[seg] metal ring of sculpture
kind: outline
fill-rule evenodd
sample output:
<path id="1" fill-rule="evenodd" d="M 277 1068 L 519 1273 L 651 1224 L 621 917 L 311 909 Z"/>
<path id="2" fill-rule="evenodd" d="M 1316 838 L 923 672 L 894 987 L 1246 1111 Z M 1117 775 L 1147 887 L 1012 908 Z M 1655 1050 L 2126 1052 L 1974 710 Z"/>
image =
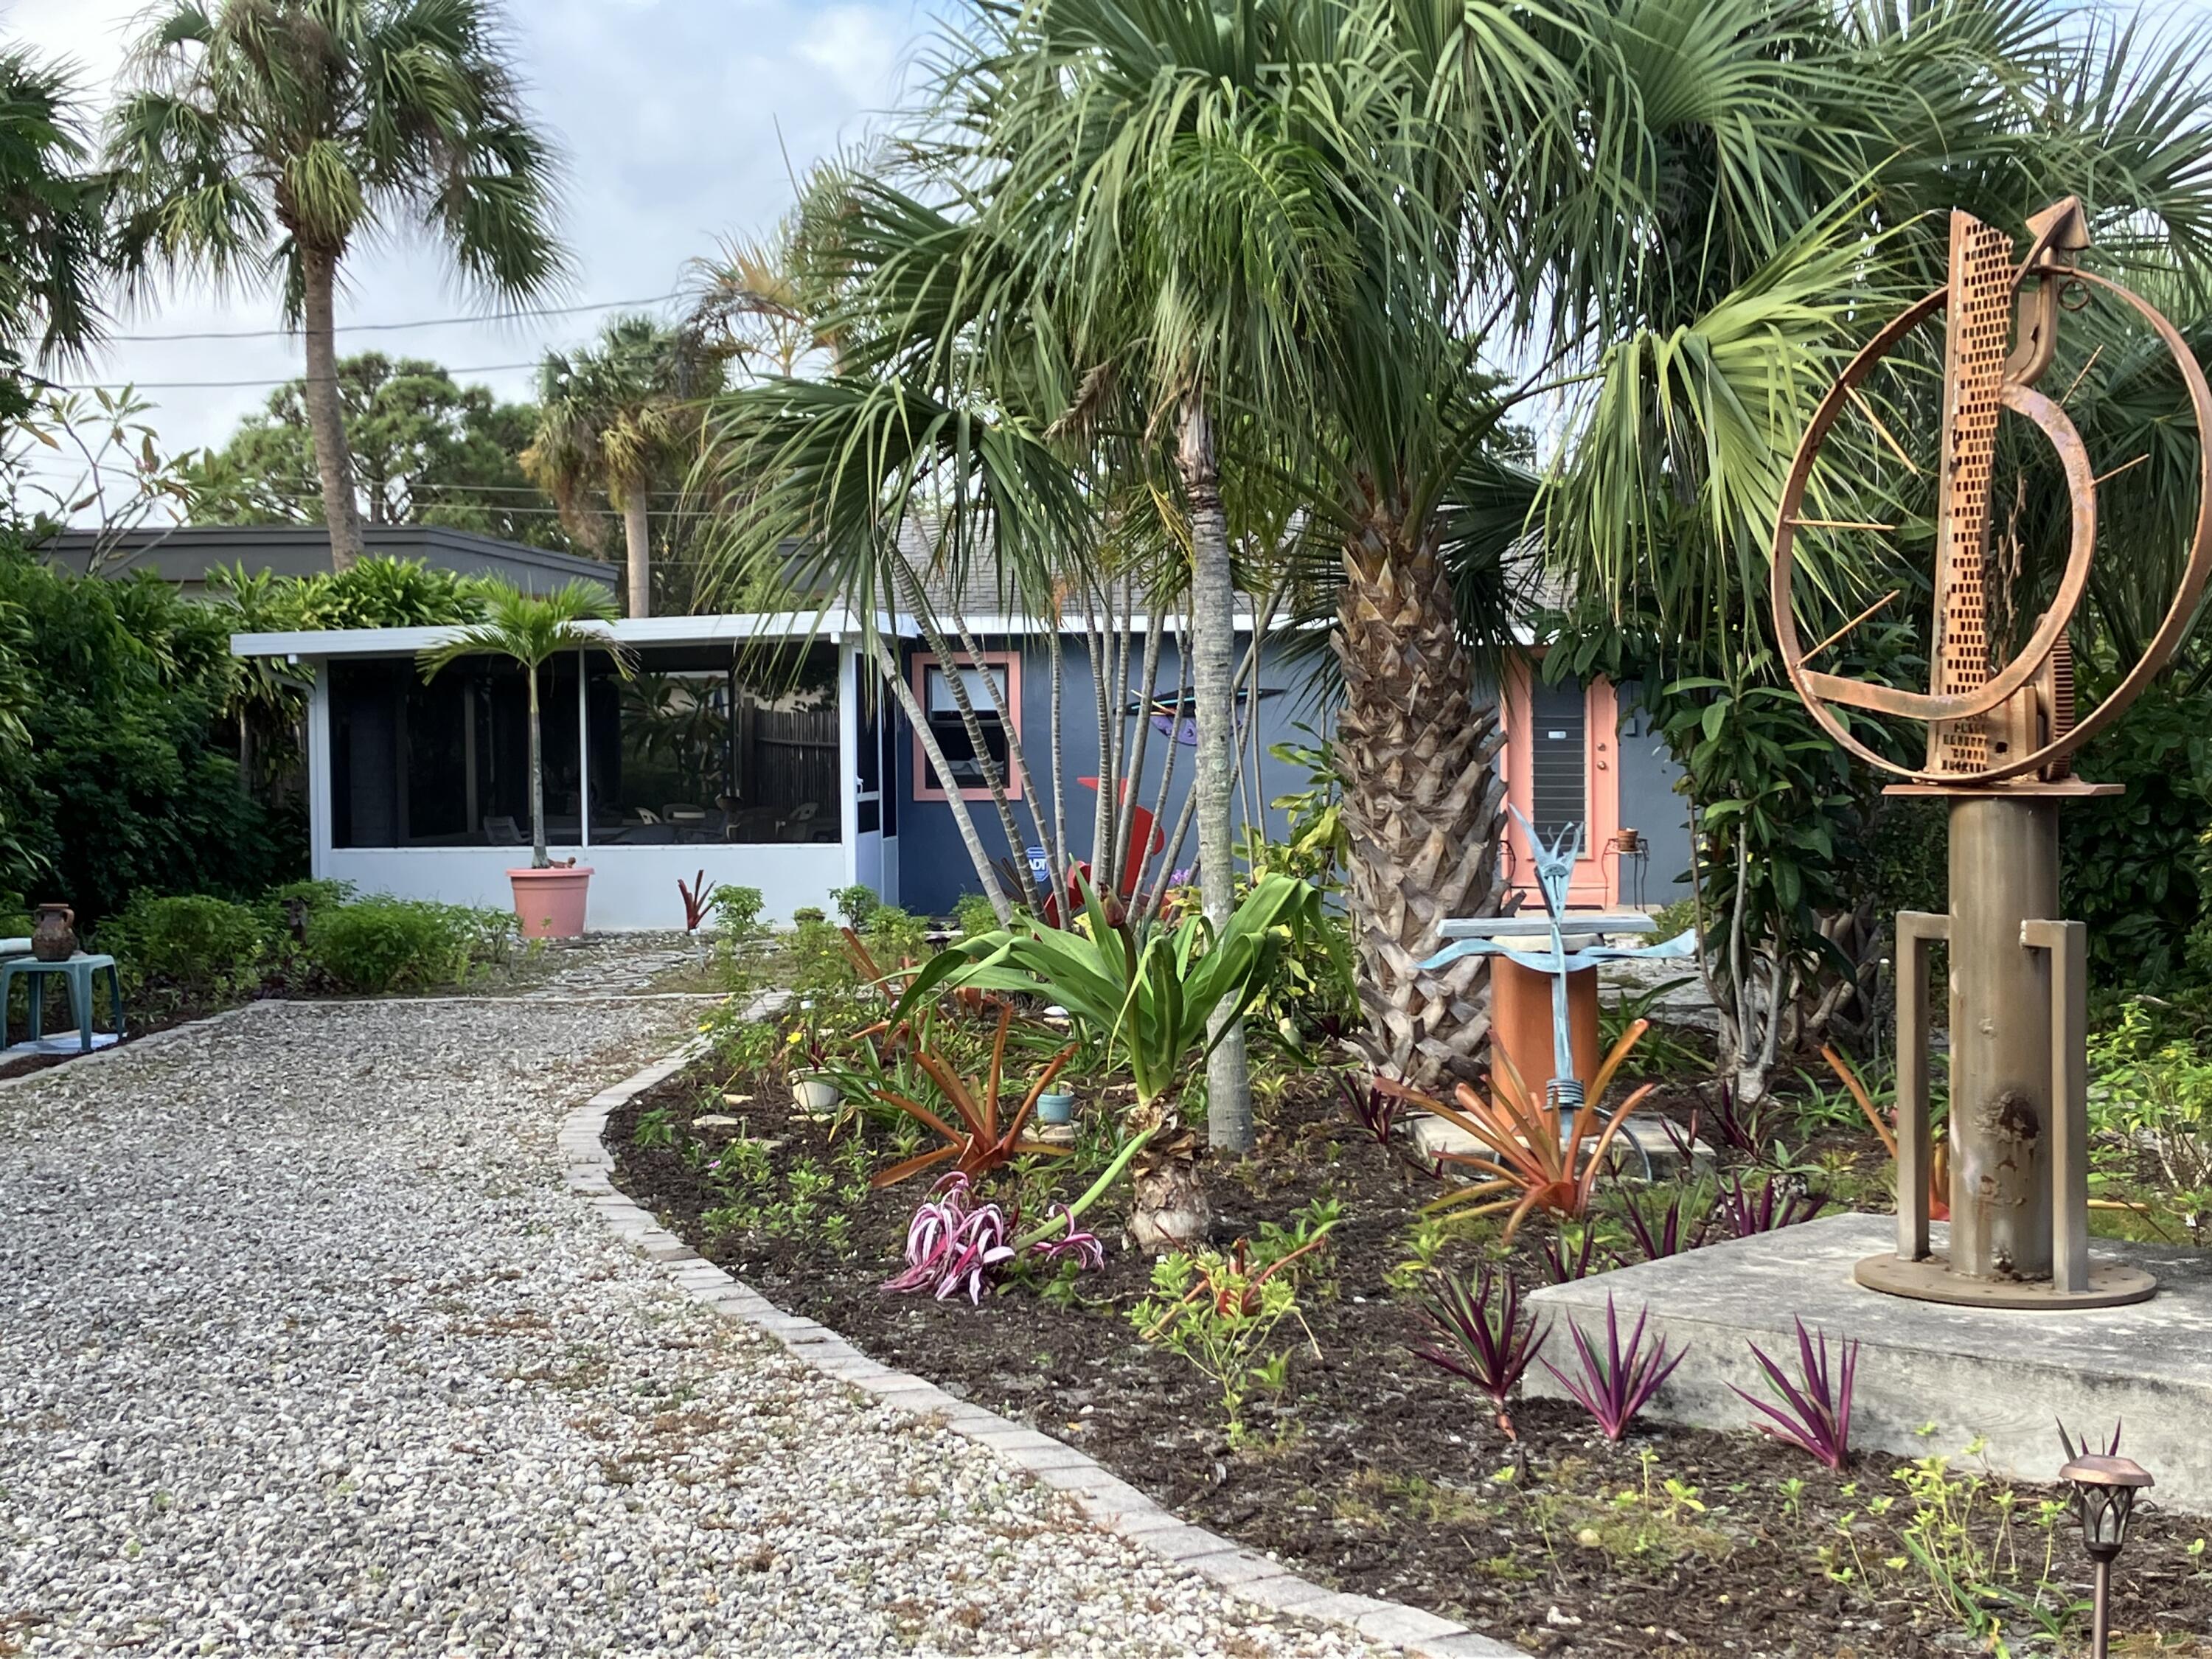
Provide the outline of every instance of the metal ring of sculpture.
<path id="1" fill-rule="evenodd" d="M 2073 266 L 2069 252 L 2087 245 L 2077 206 L 2069 200 L 2031 221 L 2036 240 L 2002 286 L 1988 284 L 1977 303 L 2002 307 L 2006 339 L 2017 313 L 2024 337 L 1988 384 L 1996 404 L 2032 421 L 2051 442 L 2066 478 L 2072 505 L 2072 545 L 2057 595 L 2020 651 L 2000 669 L 1983 664 L 1967 687 L 1947 690 L 1943 646 L 1957 617 L 1947 616 L 1941 585 L 1947 533 L 1986 538 L 1986 514 L 1953 530 L 1962 507 L 1954 479 L 1953 407 L 1946 408 L 1943 515 L 1938 535 L 1938 639 L 1930 654 L 1932 690 L 1923 694 L 1813 671 L 1800 641 L 1792 603 L 1796 530 L 1801 507 L 1820 448 L 1839 415 L 1875 368 L 1911 331 L 1946 307 L 1962 281 L 1954 258 L 1954 284 L 1929 294 L 1893 319 L 1856 356 L 1821 400 L 1801 440 L 1782 495 L 1773 547 L 1771 594 L 1779 655 L 1792 684 L 1817 721 L 1839 744 L 1872 766 L 1925 785 L 1995 785 L 2030 774 L 2058 776 L 2072 751 L 2111 725 L 2166 663 L 2188 631 L 2212 571 L 2212 389 L 2176 328 L 2145 300 L 2114 282 Z M 2078 284 L 2109 294 L 2132 307 L 2163 341 L 2186 386 L 2200 435 L 2200 493 L 2193 546 L 2172 599 L 2144 653 L 2111 694 L 2077 722 L 2070 711 L 2045 721 L 2041 740 L 2016 753 L 2002 744 L 1987 763 L 1937 766 L 1934 733 L 1989 715 L 2039 678 L 2065 650 L 2066 631 L 2087 586 L 2096 535 L 2095 480 L 2081 438 L 2059 405 L 2033 388 L 2054 353 L 2057 308 Z M 1852 733 L 1831 705 L 1863 708 L 1927 722 L 1932 729 L 1929 764 L 1906 767 L 1881 754 Z M 1962 322 L 1954 317 L 1947 392 L 1955 382 Z M 1994 409 L 1988 409 L 1984 440 L 1994 446 Z M 2022 299 L 2021 288 L 2033 277 L 2042 289 Z"/>

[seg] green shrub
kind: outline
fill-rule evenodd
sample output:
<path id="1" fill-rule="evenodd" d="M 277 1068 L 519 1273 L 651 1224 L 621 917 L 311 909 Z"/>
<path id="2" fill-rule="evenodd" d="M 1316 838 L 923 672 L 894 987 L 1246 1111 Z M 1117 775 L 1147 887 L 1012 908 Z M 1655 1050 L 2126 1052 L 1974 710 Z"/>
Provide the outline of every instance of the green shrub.
<path id="1" fill-rule="evenodd" d="M 506 960 L 515 927 L 512 913 L 380 896 L 374 896 L 309 915 L 307 946 L 313 963 L 344 988 L 367 994 L 421 989 L 465 981 L 479 967 Z"/>
<path id="2" fill-rule="evenodd" d="M 832 895 L 835 904 L 847 925 L 857 930 L 866 929 L 875 913 L 882 907 L 882 901 L 872 888 L 865 884 L 854 884 L 836 890 Z"/>
<path id="3" fill-rule="evenodd" d="M 962 939 L 971 939 L 995 931 L 999 925 L 995 911 L 988 897 L 982 893 L 968 893 L 961 896 L 956 902 L 953 911 L 953 925 Z"/>
<path id="4" fill-rule="evenodd" d="M 1662 940 L 1673 938 L 1697 927 L 1696 902 L 1694 896 L 1686 895 L 1666 904 L 1654 914 L 1655 937 Z"/>
<path id="5" fill-rule="evenodd" d="M 927 919 L 915 916 L 900 907 L 878 903 L 867 912 L 866 927 L 856 927 L 874 958 L 886 971 L 904 962 L 925 960 L 931 953 L 928 944 L 930 924 Z"/>
<path id="6" fill-rule="evenodd" d="M 717 885 L 710 902 L 717 932 L 733 939 L 746 940 L 758 937 L 763 930 L 759 920 L 765 901 L 762 890 L 755 887 L 727 884 Z"/>
<path id="7" fill-rule="evenodd" d="M 74 576 L 21 552 L 0 530 L 0 706 L 14 717 L 0 732 L 0 884 L 70 902 L 85 927 L 120 913 L 134 894 L 252 893 L 264 887 L 298 851 L 273 842 L 267 813 L 241 790 L 236 763 L 216 748 L 240 672 L 228 650 L 229 621 L 214 607 L 186 599 L 149 572 L 118 580 Z"/>
<path id="8" fill-rule="evenodd" d="M 116 957 L 125 974 L 137 983 L 151 982 L 191 993 L 222 994 L 258 979 L 272 961 L 275 940 L 263 918 L 251 907 L 207 896 L 135 896 L 121 914 L 100 923 L 96 941 L 106 953 Z"/>

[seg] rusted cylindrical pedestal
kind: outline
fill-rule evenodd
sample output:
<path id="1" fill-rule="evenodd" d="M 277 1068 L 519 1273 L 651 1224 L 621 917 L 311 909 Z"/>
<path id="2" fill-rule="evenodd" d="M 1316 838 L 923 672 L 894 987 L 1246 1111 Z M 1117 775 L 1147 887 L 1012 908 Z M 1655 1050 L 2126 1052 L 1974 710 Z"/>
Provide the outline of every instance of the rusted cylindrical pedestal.
<path id="1" fill-rule="evenodd" d="M 1948 917 L 1899 917 L 1900 1240 L 1898 1254 L 1865 1259 L 1855 1269 L 1859 1283 L 1893 1294 L 1969 1306 L 2029 1308 L 2106 1306 L 2147 1298 L 2156 1286 L 2148 1272 L 2086 1255 L 2086 952 L 2080 925 L 2059 921 L 2059 801 L 2068 793 L 2099 793 L 2101 787 L 2058 784 L 2045 788 L 1950 792 Z M 1923 942 L 1942 937 L 1949 951 L 1949 1251 L 1914 1259 L 1911 1234 L 1927 1249 L 1927 1213 L 1905 1188 L 1903 1171 L 1925 1169 L 1919 1154 L 1904 1155 L 1904 1142 L 1917 1145 L 1927 1121 L 1925 1011 L 1922 1006 Z M 2055 1237 L 2069 1240 L 2067 1273 L 2054 1279 Z M 2054 1226 L 2060 1203 L 2067 1206 L 2064 1227 Z"/>
<path id="2" fill-rule="evenodd" d="M 2052 1258 L 2049 1130 L 2053 1124 L 2050 958 L 2021 941 L 2022 921 L 2059 917 L 2058 801 L 1990 793 L 1953 799 L 1949 814 L 1951 1114 L 1951 1269 L 1969 1278 L 2010 1280 L 2049 1279 Z"/>
<path id="3" fill-rule="evenodd" d="M 1553 975 L 1498 956 L 1490 968 L 1493 1048 L 1510 1060 L 1533 1103 L 1543 1103 L 1546 1083 L 1554 1076 Z M 1594 967 L 1571 971 L 1568 975 L 1569 1030 L 1576 1076 L 1586 1082 L 1595 1078 L 1601 1060 L 1597 973 Z"/>

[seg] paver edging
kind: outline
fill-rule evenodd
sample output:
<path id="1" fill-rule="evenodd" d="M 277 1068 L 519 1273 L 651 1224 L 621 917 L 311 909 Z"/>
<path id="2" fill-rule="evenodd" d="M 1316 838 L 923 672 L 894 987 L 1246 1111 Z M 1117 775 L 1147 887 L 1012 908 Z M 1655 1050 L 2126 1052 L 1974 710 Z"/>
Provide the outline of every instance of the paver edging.
<path id="1" fill-rule="evenodd" d="M 895 1409 L 940 1424 L 1070 1498 L 1087 1520 L 1265 1612 L 1337 1629 L 1398 1648 L 1411 1659 L 1522 1659 L 1524 1650 L 1406 1604 L 1338 1592 L 1300 1577 L 1273 1559 L 1180 1518 L 1073 1446 L 945 1393 L 934 1383 L 872 1362 L 830 1328 L 778 1309 L 757 1291 L 660 1230 L 656 1219 L 610 1183 L 615 1158 L 603 1143 L 606 1120 L 614 1110 L 679 1072 L 707 1050 L 707 1039 L 696 1036 L 673 1054 L 592 1097 L 568 1114 L 556 1139 L 569 1186 L 599 1211 L 619 1237 L 664 1267 L 674 1285 L 720 1316 L 771 1336 L 810 1368 Z"/>

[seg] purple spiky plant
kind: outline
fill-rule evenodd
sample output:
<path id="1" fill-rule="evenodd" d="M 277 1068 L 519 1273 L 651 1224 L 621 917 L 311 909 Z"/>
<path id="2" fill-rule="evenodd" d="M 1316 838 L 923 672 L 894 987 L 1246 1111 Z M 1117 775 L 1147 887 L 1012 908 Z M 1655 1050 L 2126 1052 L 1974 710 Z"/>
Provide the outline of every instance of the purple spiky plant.
<path id="1" fill-rule="evenodd" d="M 1656 1339 L 1649 1352 L 1642 1346 L 1649 1308 L 1641 1312 L 1624 1346 L 1620 1332 L 1613 1297 L 1607 1294 L 1606 1352 L 1601 1358 L 1571 1320 L 1568 1326 L 1579 1364 L 1579 1376 L 1571 1376 L 1546 1359 L 1542 1363 L 1569 1395 L 1589 1413 L 1609 1440 L 1618 1442 L 1636 1417 L 1686 1355 L 1686 1347 L 1670 1355 L 1664 1339 Z"/>
<path id="2" fill-rule="evenodd" d="M 1809 1335 L 1801 1318 L 1795 1321 L 1800 1351 L 1800 1379 L 1794 1383 L 1775 1360 L 1753 1343 L 1749 1346 L 1778 1402 L 1762 1400 L 1732 1384 L 1730 1389 L 1768 1419 L 1755 1425 L 1761 1431 L 1782 1442 L 1800 1447 L 1832 1470 L 1841 1470 L 1849 1460 L 1851 1401 L 1860 1343 L 1855 1339 L 1841 1343 L 1840 1364 L 1832 1374 L 1825 1332 Z"/>
<path id="3" fill-rule="evenodd" d="M 1510 1273 L 1501 1275 L 1485 1266 L 1472 1289 L 1456 1274 L 1445 1274 L 1437 1292 L 1421 1299 L 1421 1310 L 1440 1339 L 1435 1346 L 1416 1346 L 1415 1355 L 1471 1383 L 1494 1403 L 1497 1425 L 1508 1439 L 1518 1438 L 1505 1403 L 1511 1390 L 1542 1347 L 1551 1331 L 1548 1324 L 1539 1328 L 1534 1312 L 1523 1312 L 1519 1285 Z"/>

